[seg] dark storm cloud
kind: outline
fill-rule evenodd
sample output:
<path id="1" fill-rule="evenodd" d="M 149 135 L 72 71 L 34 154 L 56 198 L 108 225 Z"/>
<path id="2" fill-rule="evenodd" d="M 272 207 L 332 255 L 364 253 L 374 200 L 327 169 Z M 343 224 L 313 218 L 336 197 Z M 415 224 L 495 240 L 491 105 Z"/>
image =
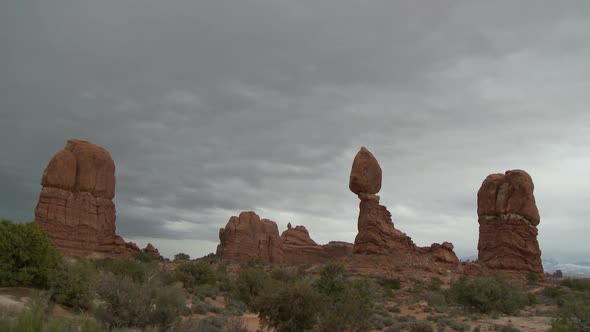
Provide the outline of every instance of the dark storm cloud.
<path id="1" fill-rule="evenodd" d="M 588 3 L 584 1 L 558 2 L 553 1 L 493 2 L 455 1 L 408 2 L 374 1 L 361 4 L 356 1 L 188 1 L 57 0 L 38 2 L 19 1 L 0 5 L 1 76 L 0 81 L 0 148 L 5 152 L 0 164 L 0 196 L 2 216 L 22 220 L 31 219 L 38 194 L 40 176 L 48 160 L 71 136 L 87 139 L 108 148 L 117 164 L 117 230 L 126 237 L 160 240 L 166 252 L 179 249 L 166 239 L 194 240 L 192 252 L 202 254 L 214 250 L 218 228 L 241 210 L 256 210 L 261 216 L 277 220 L 281 229 L 289 222 L 305 224 L 316 241 L 354 240 L 358 199 L 347 189 L 349 167 L 357 149 L 364 144 L 377 156 L 385 172 L 381 201 L 391 209 L 396 224 L 422 245 L 451 239 L 462 256 L 474 255 L 477 238 L 475 195 L 486 174 L 519 167 L 528 170 L 535 180 L 538 205 L 544 218 L 540 230 L 543 252 L 557 252 L 565 240 L 552 237 L 561 223 L 570 227 L 572 240 L 582 240 L 575 227 L 583 228 L 588 185 L 578 180 L 588 166 L 589 89 Z"/>

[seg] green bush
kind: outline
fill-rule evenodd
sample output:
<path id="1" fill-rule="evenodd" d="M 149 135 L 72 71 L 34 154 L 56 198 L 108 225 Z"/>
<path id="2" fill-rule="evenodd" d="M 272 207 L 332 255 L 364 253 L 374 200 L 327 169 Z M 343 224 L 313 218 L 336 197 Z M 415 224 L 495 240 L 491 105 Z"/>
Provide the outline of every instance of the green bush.
<path id="1" fill-rule="evenodd" d="M 185 289 L 192 289 L 198 286 L 205 285 L 214 285 L 216 281 L 216 277 L 215 272 L 211 269 L 210 264 L 204 261 L 198 261 L 196 262 L 186 262 L 181 264 L 175 271 L 177 280 L 182 282 Z"/>
<path id="2" fill-rule="evenodd" d="M 0 315 L 0 331 L 7 332 L 75 332 L 79 331 L 92 332 L 104 331 L 95 320 L 86 318 L 70 318 L 50 316 L 50 310 L 49 293 L 41 292 L 33 295 L 31 303 L 27 308 L 15 313 L 12 317 L 5 317 L 5 315 Z"/>
<path id="3" fill-rule="evenodd" d="M 190 256 L 188 254 L 182 253 L 178 253 L 174 255 L 174 261 L 186 261 L 190 260 Z"/>
<path id="4" fill-rule="evenodd" d="M 261 267 L 248 264 L 242 266 L 239 271 L 236 279 L 233 291 L 236 298 L 245 303 L 248 307 L 252 307 L 257 297 L 262 295 L 265 290 L 272 286 L 272 281 L 269 275 Z"/>
<path id="5" fill-rule="evenodd" d="M 35 222 L 24 223 L 15 223 L 4 219 L 0 223 L 0 287 L 27 286 L 46 287 L 50 272 L 56 268 L 60 259 L 60 255 L 52 245 L 46 235 Z"/>
<path id="6" fill-rule="evenodd" d="M 561 282 L 561 285 L 569 288 L 573 290 L 582 291 L 590 291 L 590 279 L 566 279 Z"/>
<path id="7" fill-rule="evenodd" d="M 94 261 L 98 269 L 105 272 L 110 272 L 118 276 L 123 276 L 131 278 L 134 282 L 141 283 L 159 276 L 161 272 L 157 264 L 153 261 L 145 262 L 132 258 L 106 258 Z"/>
<path id="8" fill-rule="evenodd" d="M 384 279 L 380 279 L 378 282 L 381 286 L 388 289 L 397 290 L 401 289 L 401 283 L 399 279 L 391 278 L 388 278 Z"/>
<path id="9" fill-rule="evenodd" d="M 569 319 L 563 318 L 557 318 L 559 319 L 554 319 L 551 323 L 551 328 L 548 332 L 577 332 L 579 331 L 578 326 L 579 328 L 578 323 Z"/>
<path id="10" fill-rule="evenodd" d="M 309 330 L 316 324 L 317 318 L 317 314 L 321 308 L 321 295 L 309 282 L 303 281 L 297 281 L 280 288 L 276 291 L 270 292 L 258 298 L 256 305 L 257 311 L 265 326 L 271 327 L 280 332 L 294 331 L 292 332 Z"/>
<path id="11" fill-rule="evenodd" d="M 318 313 L 318 327 L 320 331 L 364 331 L 369 330 L 370 320 L 374 313 L 374 302 L 373 300 L 376 296 L 376 286 L 369 279 L 362 279 L 351 281 L 345 279 L 343 288 L 339 293 L 332 292 L 323 298 L 321 310 Z"/>
<path id="12" fill-rule="evenodd" d="M 329 295 L 341 293 L 345 289 L 346 285 L 346 281 L 345 270 L 343 266 L 338 264 L 327 264 L 321 268 L 320 273 L 320 277 L 316 284 L 317 289 L 324 294 Z"/>
<path id="13" fill-rule="evenodd" d="M 432 291 L 439 291 L 444 283 L 443 282 L 440 278 L 436 277 L 432 277 L 427 285 L 427 288 Z"/>
<path id="14" fill-rule="evenodd" d="M 107 273 L 102 275 L 96 291 L 102 300 L 95 313 L 96 317 L 110 327 L 135 327 L 144 328 L 148 326 L 158 326 L 164 329 L 169 328 L 179 317 L 185 307 L 186 295 L 182 289 L 170 286 L 164 286 L 154 281 L 139 284 L 135 283 L 128 277 Z"/>
<path id="15" fill-rule="evenodd" d="M 487 277 L 475 277 L 471 278 L 464 276 L 452 281 L 447 296 L 450 301 L 464 306 L 469 309 L 484 313 L 499 312 L 507 314 L 511 314 L 525 307 L 528 303 L 528 299 L 522 288 L 515 285 L 508 279 L 500 275 L 495 275 Z"/>
<path id="16" fill-rule="evenodd" d="M 52 297 L 56 303 L 58 303 L 75 308 L 88 309 L 94 296 L 94 290 L 98 275 L 95 265 L 85 260 L 70 261 L 62 260 L 59 265 L 58 269 L 51 272 L 49 276 L 48 285 L 53 293 Z"/>

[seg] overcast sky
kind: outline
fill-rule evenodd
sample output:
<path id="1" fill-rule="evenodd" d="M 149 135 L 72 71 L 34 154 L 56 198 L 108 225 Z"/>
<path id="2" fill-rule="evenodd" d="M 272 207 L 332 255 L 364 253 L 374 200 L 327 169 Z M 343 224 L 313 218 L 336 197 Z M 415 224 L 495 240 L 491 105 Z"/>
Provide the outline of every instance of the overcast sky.
<path id="1" fill-rule="evenodd" d="M 511 1 L 189 0 L 23 0 L 0 3 L 0 216 L 20 221 L 33 220 L 42 172 L 50 158 L 72 137 L 93 141 L 109 150 L 116 164 L 117 232 L 142 245 L 152 241 L 167 257 L 181 251 L 197 257 L 215 251 L 219 228 L 240 211 L 251 210 L 278 223 L 281 232 L 288 222 L 305 225 L 316 242 L 335 240 L 354 242 L 359 199 L 347 189 L 352 157 L 364 145 L 378 158 L 384 173 L 380 202 L 390 210 L 396 227 L 409 234 L 418 245 L 451 240 L 460 258 L 477 255 L 478 228 L 475 195 L 486 175 L 517 168 L 530 172 L 541 217 L 539 241 L 544 256 L 566 261 L 585 260 L 590 249 L 590 48 L 590 1 Z"/>

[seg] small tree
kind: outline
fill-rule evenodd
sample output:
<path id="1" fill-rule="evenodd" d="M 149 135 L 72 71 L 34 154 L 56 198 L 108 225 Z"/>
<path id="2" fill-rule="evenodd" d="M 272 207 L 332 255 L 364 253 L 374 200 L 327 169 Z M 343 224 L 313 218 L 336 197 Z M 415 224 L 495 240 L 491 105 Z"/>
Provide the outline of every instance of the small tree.
<path id="1" fill-rule="evenodd" d="M 186 261 L 190 260 L 190 256 L 188 254 L 182 253 L 178 253 L 174 255 L 174 261 Z"/>
<path id="2" fill-rule="evenodd" d="M 277 332 L 303 331 L 310 330 L 316 324 L 317 318 L 317 314 L 321 309 L 321 295 L 309 282 L 303 281 L 297 281 L 295 282 L 286 284 L 273 292 L 268 292 L 265 296 L 261 296 L 257 301 L 257 308 L 264 325 L 275 328 Z"/>
<path id="3" fill-rule="evenodd" d="M 56 268 L 61 256 L 52 245 L 44 232 L 34 222 L 24 223 L 17 223 L 7 220 L 0 221 L 0 286 L 29 286 L 46 287 L 50 271 Z"/>

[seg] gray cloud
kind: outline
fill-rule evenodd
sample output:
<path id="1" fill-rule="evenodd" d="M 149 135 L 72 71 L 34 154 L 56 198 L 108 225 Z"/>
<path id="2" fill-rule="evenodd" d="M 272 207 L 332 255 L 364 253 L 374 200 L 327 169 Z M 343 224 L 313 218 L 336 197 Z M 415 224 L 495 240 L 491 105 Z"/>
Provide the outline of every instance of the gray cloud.
<path id="1" fill-rule="evenodd" d="M 109 149 L 117 165 L 117 230 L 126 237 L 153 241 L 169 254 L 179 249 L 175 239 L 190 245 L 184 250 L 198 256 L 214 250 L 219 227 L 242 210 L 254 210 L 285 227 L 287 222 L 306 225 L 317 242 L 355 239 L 358 199 L 347 190 L 348 173 L 355 151 L 364 145 L 374 152 L 385 170 L 381 201 L 391 209 L 396 225 L 422 245 L 451 239 L 462 256 L 475 255 L 477 239 L 476 192 L 487 174 L 514 168 L 526 169 L 533 177 L 542 218 L 540 240 L 544 255 L 571 258 L 590 249 L 584 239 L 590 185 L 583 181 L 589 161 L 589 73 L 588 3 L 584 1 L 538 1 L 508 2 L 438 1 L 429 3 L 378 1 L 362 4 L 355 1 L 196 1 L 76 1 L 57 0 L 41 2 L 18 2 L 0 5 L 0 41 L 5 52 L 0 53 L 0 65 L 5 74 L 0 79 L 0 147 L 5 155 L 0 161 L 0 205 L 2 216 L 20 220 L 32 219 L 43 167 L 69 136 L 88 139 Z M 563 249 L 576 242 L 577 250 Z"/>

